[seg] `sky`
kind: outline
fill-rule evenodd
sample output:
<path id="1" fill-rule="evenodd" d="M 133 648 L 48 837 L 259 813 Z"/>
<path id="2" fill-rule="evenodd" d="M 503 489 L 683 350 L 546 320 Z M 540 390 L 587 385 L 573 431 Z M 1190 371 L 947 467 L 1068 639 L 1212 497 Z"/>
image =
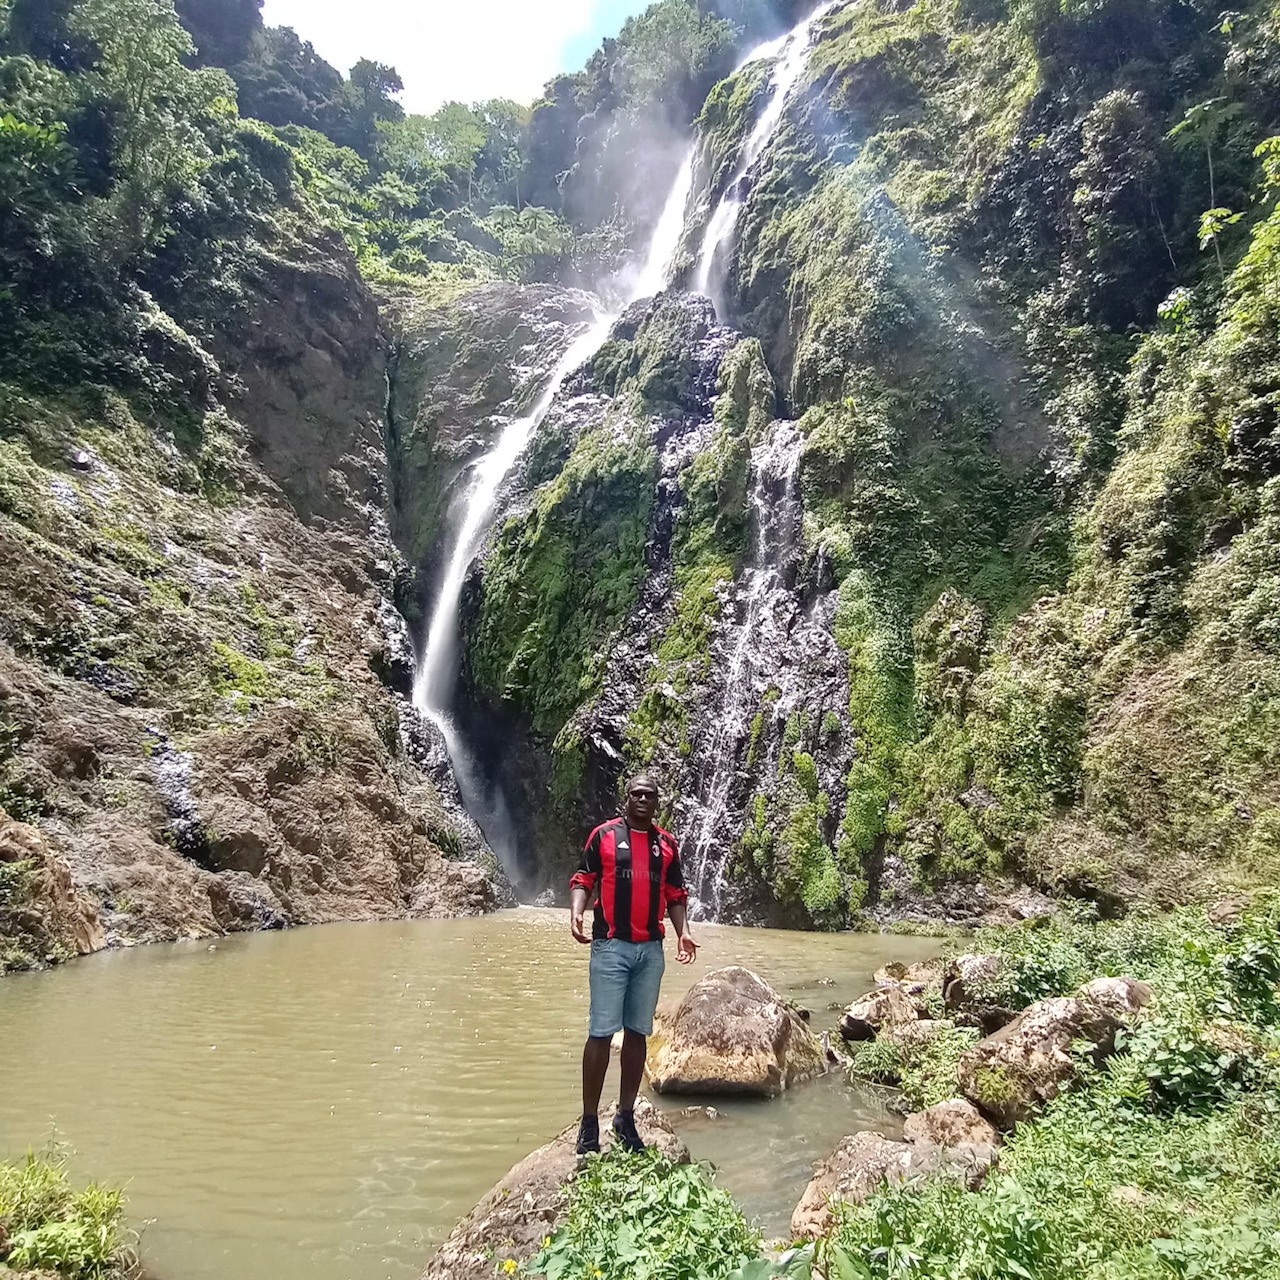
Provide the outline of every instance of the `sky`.
<path id="1" fill-rule="evenodd" d="M 302 39 L 311 41 L 320 55 L 345 73 L 360 57 L 395 65 L 406 87 L 400 100 L 409 112 L 429 113 L 448 100 L 473 101 L 505 96 L 527 104 L 535 100 L 546 81 L 561 71 L 578 70 L 605 35 L 616 35 L 626 18 L 645 9 L 650 0 L 267 0 L 262 11 L 267 25 L 293 27 Z"/>

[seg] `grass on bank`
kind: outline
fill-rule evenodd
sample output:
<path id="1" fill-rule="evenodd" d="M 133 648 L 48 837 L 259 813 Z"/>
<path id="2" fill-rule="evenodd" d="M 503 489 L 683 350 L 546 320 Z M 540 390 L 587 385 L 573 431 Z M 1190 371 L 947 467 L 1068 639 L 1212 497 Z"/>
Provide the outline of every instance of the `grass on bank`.
<path id="1" fill-rule="evenodd" d="M 987 994 L 1018 1007 L 1073 990 L 1093 976 L 1126 974 L 1150 982 L 1157 993 L 1148 1011 L 1103 1068 L 1085 1068 L 1076 1087 L 1010 1136 L 995 1171 L 977 1193 L 952 1180 L 936 1179 L 878 1192 L 863 1205 L 847 1208 L 831 1238 L 791 1248 L 778 1261 L 765 1257 L 750 1224 L 698 1166 L 676 1169 L 653 1154 L 640 1161 L 596 1160 L 572 1189 L 569 1218 L 527 1272 L 573 1280 L 759 1280 L 779 1276 L 848 1280 L 1276 1280 L 1280 1277 L 1280 998 L 1280 903 L 1279 899 L 1252 908 L 1219 929 L 1199 910 L 1101 923 L 1068 914 L 1050 924 L 986 931 L 977 942 L 1002 958 L 1001 974 Z M 909 1065 L 915 1106 L 953 1095 L 959 1041 Z"/>
<path id="2" fill-rule="evenodd" d="M 140 1275 L 132 1232 L 125 1225 L 123 1210 L 125 1198 L 121 1190 L 94 1183 L 78 1191 L 69 1182 L 67 1153 L 55 1146 L 41 1153 L 29 1152 L 23 1161 L 0 1161 L 0 1277 L 38 1272 L 74 1280 L 129 1280 Z"/>

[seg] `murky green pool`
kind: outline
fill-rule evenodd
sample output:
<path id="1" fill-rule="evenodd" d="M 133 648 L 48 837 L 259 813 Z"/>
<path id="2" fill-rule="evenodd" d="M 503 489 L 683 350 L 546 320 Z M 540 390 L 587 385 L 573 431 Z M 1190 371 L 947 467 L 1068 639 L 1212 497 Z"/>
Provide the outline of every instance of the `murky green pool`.
<path id="1" fill-rule="evenodd" d="M 434 1245 L 512 1163 L 577 1116 L 579 1054 L 587 1020 L 586 951 L 569 940 L 564 913 L 523 909 L 480 919 L 332 926 L 103 954 L 45 974 L 12 976 L 0 984 L 0 1152 L 11 1157 L 55 1133 L 75 1148 L 77 1176 L 128 1180 L 132 1217 L 153 1220 L 144 1232 L 144 1258 L 159 1280 L 402 1280 L 417 1275 Z M 718 1163 L 721 1181 L 768 1230 L 782 1232 L 814 1161 L 844 1134 L 869 1122 L 890 1124 L 876 1097 L 828 1078 L 771 1103 L 725 1103 L 720 1120 L 676 1118 L 695 1155 Z M 702 925 L 702 954 L 693 972 L 669 964 L 665 993 L 679 993 L 701 972 L 733 961 L 751 966 L 814 1011 L 814 1026 L 830 1021 L 827 1004 L 852 999 L 886 959 L 915 959 L 931 950 L 928 940 L 861 935 L 832 936 Z"/>

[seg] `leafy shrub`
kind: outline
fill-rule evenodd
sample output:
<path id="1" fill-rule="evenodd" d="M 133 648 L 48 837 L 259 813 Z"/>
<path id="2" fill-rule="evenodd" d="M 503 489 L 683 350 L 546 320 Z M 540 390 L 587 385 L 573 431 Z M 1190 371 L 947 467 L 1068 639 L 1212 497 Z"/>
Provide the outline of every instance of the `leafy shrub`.
<path id="1" fill-rule="evenodd" d="M 137 1274 L 137 1262 L 123 1222 L 124 1197 L 121 1191 L 94 1184 L 77 1193 L 69 1184 L 66 1153 L 53 1149 L 40 1156 L 31 1151 L 21 1163 L 0 1162 L 0 1222 L 7 1223 L 8 1239 L 0 1238 L 0 1269 L 52 1271 L 68 1280 L 117 1280 Z"/>
<path id="2" fill-rule="evenodd" d="M 959 1093 L 958 1070 L 960 1059 L 979 1039 L 979 1033 L 971 1028 L 953 1028 L 940 1031 L 923 1045 L 914 1048 L 901 1073 L 900 1084 L 903 1101 L 913 1111 L 920 1110 L 955 1097 Z"/>
<path id="3" fill-rule="evenodd" d="M 1180 1110 L 1195 1112 L 1209 1110 L 1220 1105 L 1239 1091 L 1245 1064 L 1239 1053 L 1213 1045 L 1198 1026 L 1170 1018 L 1156 1018 L 1141 1023 L 1134 1031 L 1118 1035 L 1117 1046 L 1129 1054 L 1128 1068 L 1145 1078 L 1146 1099 L 1153 1108 L 1165 1112 Z"/>
<path id="4" fill-rule="evenodd" d="M 698 1165 L 675 1165 L 652 1150 L 636 1156 L 612 1155 L 590 1161 L 571 1187 L 568 1220 L 528 1267 L 528 1272 L 555 1280 L 579 1280 L 602 1276 L 614 1280 L 719 1280 L 758 1254 L 761 1242 L 728 1195 L 713 1184 L 706 1168 Z"/>
<path id="5" fill-rule="evenodd" d="M 907 1058 L 900 1046 L 890 1039 L 882 1037 L 855 1044 L 851 1050 L 850 1073 L 852 1080 L 868 1080 L 879 1084 L 894 1085 L 900 1081 L 906 1065 Z"/>

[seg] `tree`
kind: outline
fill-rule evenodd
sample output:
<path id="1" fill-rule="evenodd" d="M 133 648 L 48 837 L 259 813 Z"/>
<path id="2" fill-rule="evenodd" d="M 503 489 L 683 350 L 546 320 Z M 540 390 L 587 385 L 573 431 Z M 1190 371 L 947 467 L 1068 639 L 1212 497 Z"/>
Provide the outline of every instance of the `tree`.
<path id="1" fill-rule="evenodd" d="M 95 53 L 91 45 L 70 28 L 69 18 L 76 0 L 6 0 L 3 38 L 6 52 L 26 54 L 66 72 L 81 71 L 92 65 Z"/>
<path id="2" fill-rule="evenodd" d="M 734 27 L 724 20 L 701 15 L 680 0 L 665 0 L 626 22 L 618 41 L 616 80 L 627 106 L 663 103 L 672 118 L 684 123 L 696 113 L 712 85 L 731 71 L 735 58 Z"/>
<path id="3" fill-rule="evenodd" d="M 404 109 L 393 99 L 405 88 L 395 68 L 362 58 L 352 69 L 344 90 L 344 96 L 349 108 L 349 137 L 335 139 L 370 159 L 376 151 L 379 124 L 404 120 Z"/>
<path id="4" fill-rule="evenodd" d="M 430 119 L 431 129 L 437 142 L 439 159 L 449 168 L 467 176 L 467 201 L 471 199 L 478 160 L 488 138 L 484 122 L 471 107 L 452 101 L 440 108 Z"/>
<path id="5" fill-rule="evenodd" d="M 261 14 L 263 0 L 177 0 L 176 7 L 179 18 L 193 38 L 196 48 L 195 57 L 200 65 L 230 68 L 249 57 L 255 41 L 263 29 Z"/>
<path id="6" fill-rule="evenodd" d="M 475 110 L 482 123 L 486 137 L 477 161 L 477 167 L 486 199 L 491 202 L 512 201 L 518 208 L 521 203 L 521 179 L 530 113 L 528 109 L 513 101 L 505 99 L 494 99 L 478 105 Z"/>
<path id="7" fill-rule="evenodd" d="M 577 126 L 581 111 L 576 97 L 578 84 L 575 77 L 560 76 L 546 87 L 543 99 L 534 105 L 527 126 L 525 196 L 533 204 L 560 206 L 559 180 L 573 165 Z"/>
<path id="8" fill-rule="evenodd" d="M 318 55 L 310 42 L 303 42 L 291 28 L 266 28 L 249 57 L 232 68 L 241 113 L 280 127 L 294 125 L 320 132 L 344 146 L 350 133 L 350 106 L 345 97 L 345 86 L 341 74 Z"/>
<path id="9" fill-rule="evenodd" d="M 378 215 L 383 219 L 390 220 L 403 216 L 417 206 L 419 197 L 418 191 L 394 174 L 386 174 L 369 191 L 369 197 L 373 202 Z"/>
<path id="10" fill-rule="evenodd" d="M 113 233 L 103 238 L 121 261 L 161 237 L 165 210 L 175 193 L 191 186 L 211 163 L 213 152 L 203 130 L 215 116 L 234 113 L 233 88 L 226 75 L 214 70 L 190 70 L 183 62 L 194 52 L 191 38 L 179 23 L 171 0 L 84 0 L 70 15 L 73 30 L 93 42 L 100 54 L 93 70 L 84 74 L 88 91 L 113 104 L 113 152 L 117 176 L 112 192 L 103 200 L 104 220 Z"/>

